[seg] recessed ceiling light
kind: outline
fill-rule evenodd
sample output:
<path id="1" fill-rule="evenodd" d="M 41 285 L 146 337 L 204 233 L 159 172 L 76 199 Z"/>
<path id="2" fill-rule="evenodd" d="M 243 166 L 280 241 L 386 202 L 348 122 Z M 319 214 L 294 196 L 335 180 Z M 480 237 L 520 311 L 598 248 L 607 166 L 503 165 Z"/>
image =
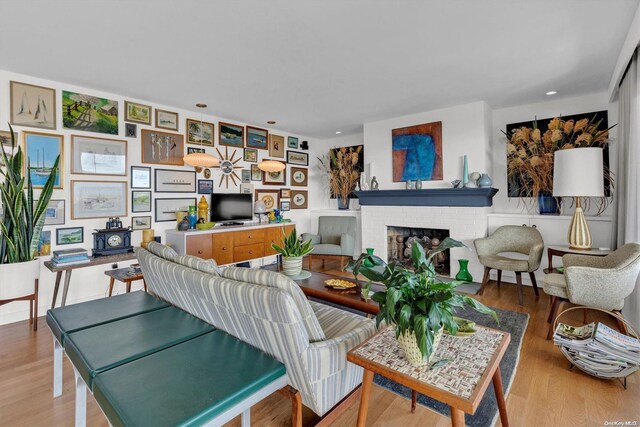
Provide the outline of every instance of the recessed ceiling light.
<path id="1" fill-rule="evenodd" d="M 276 121 L 272 120 L 268 120 L 270 121 L 267 121 L 267 124 L 271 125 L 276 124 Z"/>
<path id="2" fill-rule="evenodd" d="M 557 94 L 557 91 L 553 90 L 551 91 L 546 92 L 546 95 L 550 96 L 553 95 Z"/>
<path id="3" fill-rule="evenodd" d="M 343 132 L 339 131 L 336 131 L 335 134 L 340 134 Z"/>

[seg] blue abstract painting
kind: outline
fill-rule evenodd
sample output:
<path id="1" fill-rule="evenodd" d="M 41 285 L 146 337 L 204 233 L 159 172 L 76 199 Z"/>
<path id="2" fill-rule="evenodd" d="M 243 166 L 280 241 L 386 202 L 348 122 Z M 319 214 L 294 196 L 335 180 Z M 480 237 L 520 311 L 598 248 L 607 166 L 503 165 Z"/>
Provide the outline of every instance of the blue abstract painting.
<path id="1" fill-rule="evenodd" d="M 396 129 L 392 130 L 393 176 L 393 182 L 399 182 L 421 180 L 421 181 L 438 180 L 443 180 L 441 122 L 434 122 L 425 124 Z"/>

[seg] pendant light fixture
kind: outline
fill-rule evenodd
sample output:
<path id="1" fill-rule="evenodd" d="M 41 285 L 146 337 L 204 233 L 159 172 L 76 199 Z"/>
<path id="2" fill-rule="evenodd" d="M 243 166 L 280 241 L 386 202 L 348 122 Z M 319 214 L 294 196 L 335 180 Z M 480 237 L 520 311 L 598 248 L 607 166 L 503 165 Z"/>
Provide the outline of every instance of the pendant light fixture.
<path id="1" fill-rule="evenodd" d="M 264 160 L 258 164 L 257 167 L 261 170 L 265 172 L 278 172 L 284 170 L 287 166 L 282 162 L 274 160 Z"/>
<path id="2" fill-rule="evenodd" d="M 195 167 L 197 172 L 203 168 L 212 167 L 218 166 L 220 163 L 219 159 L 212 155 L 204 152 L 200 152 L 198 153 L 192 153 L 187 155 L 183 157 L 183 161 L 188 165 Z M 202 148 L 203 123 L 202 114 L 202 110 L 208 106 L 202 103 L 199 103 L 195 106 L 201 110 L 200 117 L 200 129 L 199 144 Z M 187 136 L 189 131 L 187 128 Z"/>

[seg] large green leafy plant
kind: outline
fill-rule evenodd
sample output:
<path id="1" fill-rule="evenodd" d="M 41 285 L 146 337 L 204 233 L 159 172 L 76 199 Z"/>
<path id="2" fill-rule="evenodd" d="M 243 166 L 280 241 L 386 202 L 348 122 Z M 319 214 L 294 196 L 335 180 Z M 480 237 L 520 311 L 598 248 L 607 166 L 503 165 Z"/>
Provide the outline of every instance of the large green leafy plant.
<path id="1" fill-rule="evenodd" d="M 446 282 L 438 280 L 432 258 L 442 251 L 456 247 L 464 247 L 462 243 L 448 237 L 427 256 L 423 247 L 415 241 L 412 248 L 412 270 L 398 263 L 394 262 L 388 264 L 375 255 L 363 254 L 355 261 L 350 262 L 349 268 L 357 278 L 360 273 L 370 281 L 384 284 L 386 289 L 375 293 L 372 298 L 381 307 L 375 321 L 378 327 L 382 321 L 395 326 L 396 337 L 408 333 L 415 333 L 418 345 L 423 356 L 429 358 L 435 335 L 442 327 L 451 334 L 456 335 L 459 326 L 454 319 L 455 309 L 469 306 L 479 312 L 490 315 L 498 322 L 496 313 L 473 298 L 458 293 L 455 289 L 461 282 L 454 281 Z"/>
<path id="2" fill-rule="evenodd" d="M 2 148 L 0 171 L 3 181 L 0 187 L 1 192 L 2 212 L 0 219 L 0 264 L 17 263 L 33 260 L 44 224 L 46 208 L 51 198 L 59 165 L 59 155 L 55 161 L 49 176 L 40 194 L 38 201 L 34 204 L 33 186 L 29 175 L 30 165 L 28 158 L 24 176 L 23 172 L 23 153 L 21 147 L 16 148 L 15 135 L 10 125 L 11 135 L 11 154 L 7 154 Z"/>
<path id="3" fill-rule="evenodd" d="M 276 245 L 275 243 L 272 243 L 272 248 L 285 257 L 301 257 L 306 255 L 313 251 L 311 240 L 304 242 L 298 238 L 295 227 L 288 236 L 283 233 L 283 246 Z"/>

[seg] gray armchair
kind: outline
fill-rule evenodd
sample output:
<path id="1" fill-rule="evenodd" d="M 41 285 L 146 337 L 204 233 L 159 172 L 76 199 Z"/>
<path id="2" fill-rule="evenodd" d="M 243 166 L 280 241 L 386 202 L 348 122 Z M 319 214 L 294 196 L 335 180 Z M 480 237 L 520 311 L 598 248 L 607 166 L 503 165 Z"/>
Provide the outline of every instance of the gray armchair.
<path id="1" fill-rule="evenodd" d="M 307 256 L 310 270 L 313 258 L 318 257 L 323 259 L 323 265 L 325 258 L 339 258 L 341 270 L 344 270 L 344 263 L 345 259 L 352 259 L 354 253 L 356 233 L 356 218 L 349 216 L 319 216 L 318 234 L 303 233 L 302 237 L 303 241 L 312 240 L 313 252 Z"/>
<path id="2" fill-rule="evenodd" d="M 592 307 L 613 312 L 620 315 L 623 307 L 625 298 L 633 292 L 640 270 L 640 244 L 634 243 L 627 243 L 604 257 L 573 254 L 563 255 L 564 274 L 555 273 L 547 274 L 544 280 L 543 289 L 551 298 L 551 310 L 547 320 L 552 326 L 566 301 L 579 306 Z M 553 328 L 551 325 L 547 338 L 550 339 L 553 334 Z M 618 322 L 622 331 L 627 332 L 623 323 Z"/>
<path id="3" fill-rule="evenodd" d="M 534 272 L 539 268 L 544 248 L 544 244 L 541 234 L 535 227 L 508 225 L 497 228 L 491 236 L 475 240 L 474 244 L 480 263 L 485 267 L 483 280 L 478 294 L 482 295 L 488 282 L 491 269 L 496 269 L 498 275 L 497 286 L 500 287 L 502 270 L 514 271 L 516 276 L 519 304 L 523 306 L 523 293 L 521 273 L 525 272 L 529 274 L 536 296 L 540 296 Z M 528 256 L 528 259 L 519 259 L 506 256 L 506 252 L 520 253 Z"/>

